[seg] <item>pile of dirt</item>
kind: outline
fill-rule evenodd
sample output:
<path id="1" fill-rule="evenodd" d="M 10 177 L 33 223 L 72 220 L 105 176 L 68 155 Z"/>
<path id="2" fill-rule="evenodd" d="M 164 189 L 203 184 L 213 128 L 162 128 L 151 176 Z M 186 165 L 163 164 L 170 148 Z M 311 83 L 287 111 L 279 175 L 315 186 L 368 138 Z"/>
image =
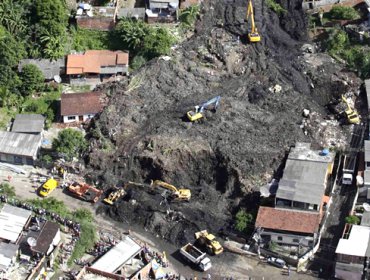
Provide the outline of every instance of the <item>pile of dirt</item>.
<path id="1" fill-rule="evenodd" d="M 92 177 L 106 188 L 129 181 L 148 182 L 152 179 L 161 179 L 177 186 L 192 189 L 191 202 L 175 202 L 167 203 L 159 189 L 151 195 L 145 187 L 132 187 L 127 197 L 109 210 L 113 217 L 142 225 L 147 229 L 175 243 L 182 244 L 192 238 L 193 232 L 205 228 L 215 233 L 222 229 L 229 230 L 236 211 L 242 206 L 252 213 L 257 209 L 259 195 L 256 189 L 270 180 L 290 147 L 298 141 L 311 142 L 319 146 L 340 145 L 343 141 L 336 142 L 342 135 L 341 127 L 333 122 L 325 122 L 327 113 L 324 107 L 332 98 L 358 88 L 359 82 L 324 54 L 307 53 L 307 48 L 301 48 L 306 39 L 307 21 L 299 0 L 282 1 L 282 5 L 288 12 L 279 16 L 269 9 L 264 1 L 255 3 L 256 20 L 263 41 L 255 44 L 245 43 L 247 28 L 245 23 L 246 1 L 204 0 L 201 13 L 194 36 L 174 49 L 170 59 L 155 59 L 135 73 L 129 80 L 109 85 L 105 89 L 111 99 L 104 111 L 90 128 L 91 150 L 88 158 Z M 222 98 L 217 112 L 207 110 L 203 121 L 195 123 L 186 122 L 185 113 L 193 107 L 218 95 Z M 302 109 L 308 109 L 315 117 L 306 128 L 302 123 Z M 331 130 L 328 140 L 324 131 Z"/>

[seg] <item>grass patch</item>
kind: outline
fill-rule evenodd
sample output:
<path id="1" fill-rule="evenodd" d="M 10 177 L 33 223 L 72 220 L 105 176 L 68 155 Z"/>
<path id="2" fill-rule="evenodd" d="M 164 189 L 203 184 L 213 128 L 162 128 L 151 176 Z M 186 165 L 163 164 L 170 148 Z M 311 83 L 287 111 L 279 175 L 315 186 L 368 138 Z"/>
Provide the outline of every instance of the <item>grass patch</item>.
<path id="1" fill-rule="evenodd" d="M 72 40 L 71 49 L 76 51 L 95 50 L 99 50 L 110 49 L 109 32 L 106 31 L 92 30 L 80 28 L 72 28 L 71 31 Z"/>

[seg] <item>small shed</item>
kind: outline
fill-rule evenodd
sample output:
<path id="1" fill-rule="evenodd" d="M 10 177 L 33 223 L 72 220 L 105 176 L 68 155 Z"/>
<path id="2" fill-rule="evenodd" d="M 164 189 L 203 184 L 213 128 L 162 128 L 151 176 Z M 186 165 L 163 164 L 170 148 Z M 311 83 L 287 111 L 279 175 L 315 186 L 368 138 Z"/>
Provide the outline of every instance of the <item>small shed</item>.
<path id="1" fill-rule="evenodd" d="M 35 160 L 36 160 L 41 142 L 41 134 L 37 135 L 22 133 L 10 132 L 4 131 L 0 131 L 0 161 L 8 162 L 15 164 L 20 164 L 33 165 Z"/>
<path id="2" fill-rule="evenodd" d="M 11 131 L 14 132 L 23 133 L 36 134 L 34 135 L 40 134 L 42 133 L 44 126 L 45 121 L 45 117 L 40 114 L 17 114 L 14 120 Z"/>

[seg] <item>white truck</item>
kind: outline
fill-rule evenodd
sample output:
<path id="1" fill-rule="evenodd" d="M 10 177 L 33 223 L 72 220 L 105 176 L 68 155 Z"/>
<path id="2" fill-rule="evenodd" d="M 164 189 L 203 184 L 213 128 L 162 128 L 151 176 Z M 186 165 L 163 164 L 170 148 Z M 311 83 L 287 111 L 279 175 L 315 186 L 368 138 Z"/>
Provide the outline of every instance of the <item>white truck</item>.
<path id="1" fill-rule="evenodd" d="M 203 252 L 190 243 L 188 243 L 180 249 L 180 253 L 184 258 L 186 261 L 198 267 L 201 271 L 205 271 L 209 270 L 212 266 L 210 259 L 206 257 L 206 253 Z"/>

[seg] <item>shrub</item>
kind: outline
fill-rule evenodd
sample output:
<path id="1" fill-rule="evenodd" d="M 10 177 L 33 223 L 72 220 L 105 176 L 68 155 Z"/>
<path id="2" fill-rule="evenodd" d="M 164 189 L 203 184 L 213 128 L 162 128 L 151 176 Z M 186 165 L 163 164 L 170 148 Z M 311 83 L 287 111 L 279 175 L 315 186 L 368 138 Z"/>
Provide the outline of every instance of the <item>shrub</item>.
<path id="1" fill-rule="evenodd" d="M 74 129 L 68 128 L 59 132 L 58 137 L 54 139 L 52 145 L 53 149 L 64 157 L 68 160 L 72 160 L 73 157 L 78 157 L 86 150 L 88 145 L 86 140 L 81 132 Z"/>
<path id="2" fill-rule="evenodd" d="M 287 13 L 287 10 L 286 10 L 279 4 L 274 1 L 276 0 L 266 0 L 266 2 L 267 6 L 277 14 L 280 16 L 281 15 Z"/>
<path id="3" fill-rule="evenodd" d="M 329 12 L 329 17 L 333 19 L 344 20 L 352 20 L 360 18 L 360 16 L 358 12 L 352 7 L 338 6 L 334 6 Z"/>
<path id="4" fill-rule="evenodd" d="M 360 219 L 357 216 L 351 215 L 349 217 L 348 215 L 345 219 L 345 221 L 347 224 L 351 224 L 358 225 L 360 223 Z"/>
<path id="5" fill-rule="evenodd" d="M 20 91 L 21 92 L 23 96 L 31 95 L 35 92 L 42 90 L 44 86 L 44 81 L 45 79 L 42 72 L 41 71 L 36 65 L 32 64 L 28 64 L 23 67 L 21 74 L 20 72 L 20 78 L 21 82 Z"/>
<path id="6" fill-rule="evenodd" d="M 238 211 L 235 218 L 236 218 L 235 225 L 235 229 L 241 232 L 245 232 L 253 220 L 253 215 L 244 211 L 243 209 Z"/>
<path id="7" fill-rule="evenodd" d="M 199 5 L 193 5 L 188 7 L 181 12 L 179 16 L 179 20 L 180 22 L 183 27 L 188 28 L 192 27 L 195 23 L 197 16 L 199 15 L 200 9 Z"/>
<path id="8" fill-rule="evenodd" d="M 6 195 L 8 197 L 15 197 L 16 193 L 15 195 L 15 188 L 8 183 L 5 182 L 0 184 L 0 194 L 2 195 Z"/>

